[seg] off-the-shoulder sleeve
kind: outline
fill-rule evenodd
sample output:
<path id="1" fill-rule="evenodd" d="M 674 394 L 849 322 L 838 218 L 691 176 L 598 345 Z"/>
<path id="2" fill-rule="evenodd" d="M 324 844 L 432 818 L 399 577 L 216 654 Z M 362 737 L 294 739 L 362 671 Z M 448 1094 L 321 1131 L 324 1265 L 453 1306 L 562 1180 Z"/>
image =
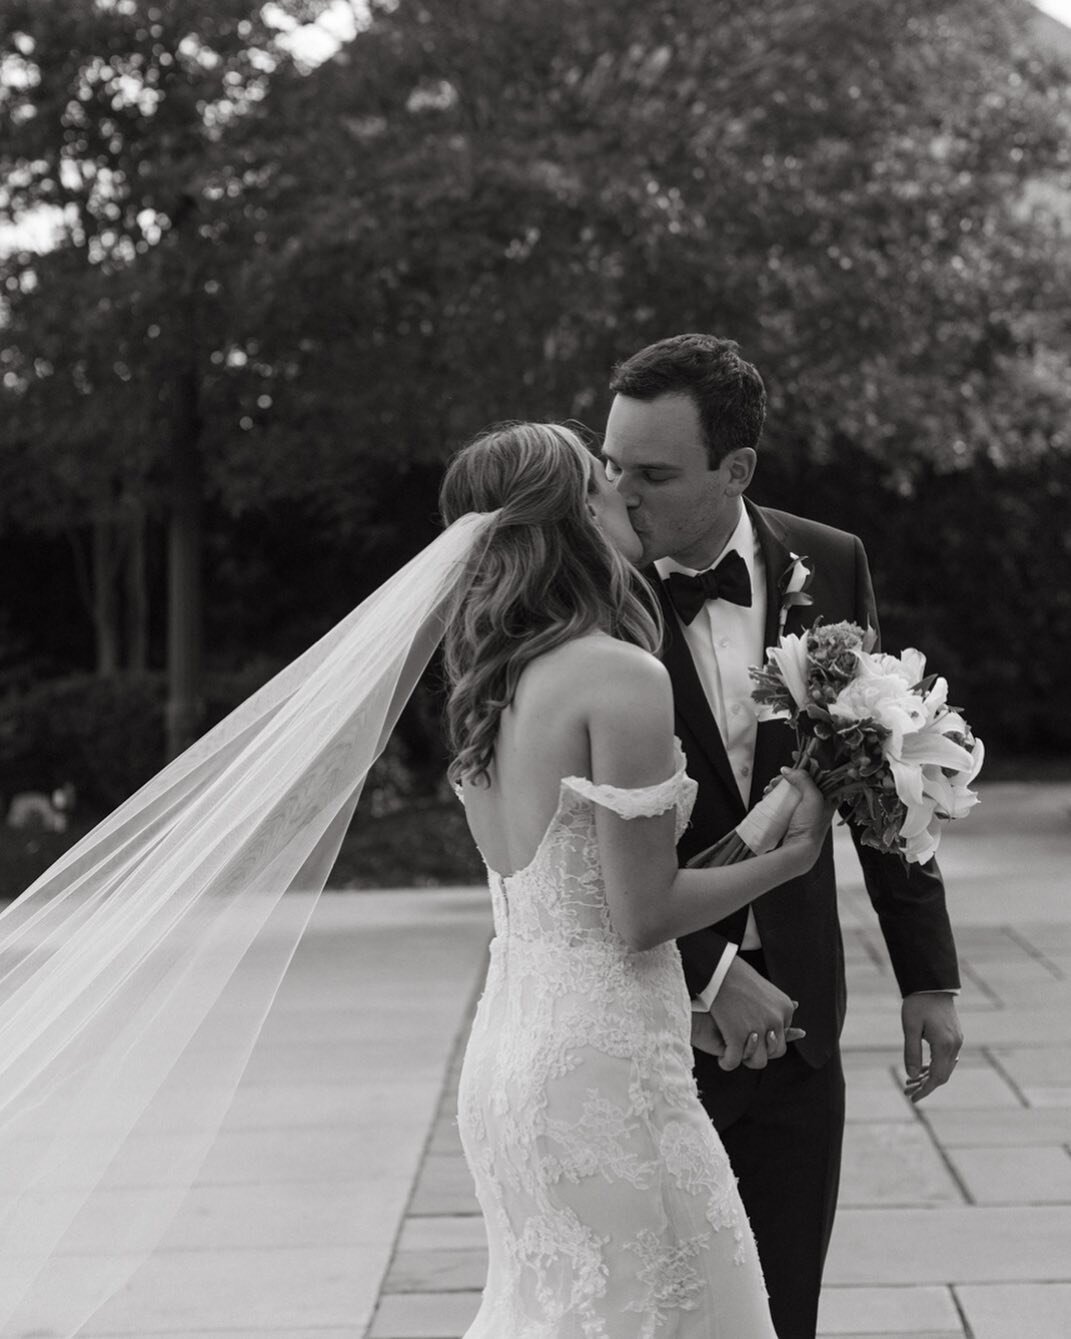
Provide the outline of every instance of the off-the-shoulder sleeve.
<path id="1" fill-rule="evenodd" d="M 563 787 L 614 812 L 625 819 L 656 816 L 678 805 L 691 796 L 695 784 L 688 776 L 682 763 L 674 774 L 661 783 L 639 788 L 626 788 L 596 784 L 588 778 L 573 776 L 562 778 Z"/>

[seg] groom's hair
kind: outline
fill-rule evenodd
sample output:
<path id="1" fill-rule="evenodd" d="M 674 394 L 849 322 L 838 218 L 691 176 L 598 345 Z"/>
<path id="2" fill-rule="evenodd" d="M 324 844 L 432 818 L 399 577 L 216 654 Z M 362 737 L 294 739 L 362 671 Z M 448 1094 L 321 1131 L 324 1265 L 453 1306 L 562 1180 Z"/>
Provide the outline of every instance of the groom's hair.
<path id="1" fill-rule="evenodd" d="M 646 401 L 668 394 L 689 394 L 696 404 L 712 469 L 731 451 L 743 447 L 758 448 L 765 416 L 766 394 L 762 379 L 756 368 L 739 355 L 739 346 L 733 341 L 702 333 L 688 333 L 667 338 L 646 347 L 614 367 L 609 387 L 612 393 Z"/>

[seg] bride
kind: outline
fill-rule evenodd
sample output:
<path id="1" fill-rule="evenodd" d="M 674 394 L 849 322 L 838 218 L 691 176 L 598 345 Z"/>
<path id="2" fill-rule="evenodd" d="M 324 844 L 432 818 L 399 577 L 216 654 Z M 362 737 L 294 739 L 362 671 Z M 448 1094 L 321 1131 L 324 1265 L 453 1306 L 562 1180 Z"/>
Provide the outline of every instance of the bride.
<path id="1" fill-rule="evenodd" d="M 675 738 L 669 678 L 657 657 L 658 617 L 630 563 L 641 550 L 619 496 L 575 435 L 559 425 L 516 424 L 490 431 L 455 456 L 442 487 L 443 518 L 499 510 L 446 627 L 446 661 L 452 689 L 446 714 L 454 757 L 450 770 L 488 869 L 495 928 L 488 976 L 464 1062 L 459 1093 L 459 1127 L 486 1224 L 490 1264 L 481 1309 L 465 1339 L 637 1339 L 661 1333 L 683 1339 L 774 1339 L 758 1256 L 726 1155 L 698 1099 L 692 1073 L 690 1006 L 674 938 L 700 928 L 808 869 L 817 857 L 831 814 L 805 773 L 786 772 L 801 797 L 781 849 L 730 868 L 680 871 L 674 852 L 696 794 Z"/>

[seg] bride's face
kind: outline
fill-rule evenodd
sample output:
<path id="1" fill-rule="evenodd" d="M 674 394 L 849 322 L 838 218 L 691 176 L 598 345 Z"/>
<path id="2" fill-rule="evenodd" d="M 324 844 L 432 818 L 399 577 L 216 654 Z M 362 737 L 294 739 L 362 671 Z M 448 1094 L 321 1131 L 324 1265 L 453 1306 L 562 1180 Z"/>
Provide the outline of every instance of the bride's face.
<path id="1" fill-rule="evenodd" d="M 643 544 L 631 524 L 627 507 L 623 497 L 608 480 L 602 462 L 595 459 L 593 464 L 587 501 L 597 525 L 612 545 L 629 561 L 635 563 L 639 561 L 643 552 Z"/>

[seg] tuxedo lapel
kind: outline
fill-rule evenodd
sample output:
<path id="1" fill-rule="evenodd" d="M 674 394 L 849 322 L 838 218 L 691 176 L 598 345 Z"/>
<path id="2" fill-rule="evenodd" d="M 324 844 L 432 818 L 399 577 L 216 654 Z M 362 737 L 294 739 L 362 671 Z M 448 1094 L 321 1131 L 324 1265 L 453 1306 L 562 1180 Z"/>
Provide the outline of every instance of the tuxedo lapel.
<path id="1" fill-rule="evenodd" d="M 779 523 L 762 509 L 746 501 L 763 557 L 766 591 L 766 609 L 764 649 L 777 645 L 781 600 L 780 581 L 793 561 L 787 536 Z M 780 768 L 790 763 L 794 735 L 783 722 L 759 722 L 756 734 L 750 806 L 754 806 L 761 797 L 769 780 L 778 774 Z"/>
<path id="2" fill-rule="evenodd" d="M 661 655 L 673 683 L 675 712 L 727 791 L 737 809 L 743 810 L 740 795 L 717 723 L 714 717 L 676 614 L 661 580 L 652 566 L 645 574 L 655 590 L 662 610 L 665 631 Z"/>
<path id="3" fill-rule="evenodd" d="M 781 599 L 780 580 L 792 562 L 790 547 L 782 527 L 762 509 L 745 500 L 746 505 L 762 552 L 765 574 L 766 596 L 766 611 L 763 648 L 773 647 L 777 642 Z"/>

